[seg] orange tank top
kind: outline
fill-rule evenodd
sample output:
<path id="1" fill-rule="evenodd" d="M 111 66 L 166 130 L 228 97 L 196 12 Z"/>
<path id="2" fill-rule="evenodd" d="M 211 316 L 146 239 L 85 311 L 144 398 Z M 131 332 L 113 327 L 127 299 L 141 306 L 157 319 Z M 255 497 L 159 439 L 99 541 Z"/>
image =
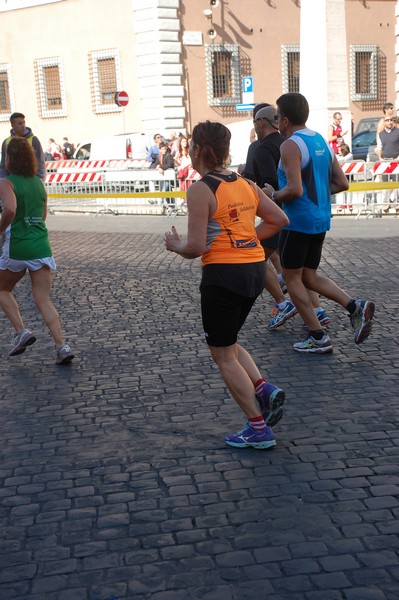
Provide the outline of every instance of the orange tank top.
<path id="1" fill-rule="evenodd" d="M 255 226 L 255 219 L 259 201 L 257 193 L 249 183 L 235 173 L 224 175 L 218 173 L 214 176 L 207 174 L 201 180 L 209 186 L 215 195 L 217 206 L 215 213 L 208 223 L 206 249 L 201 258 L 202 265 L 213 264 L 235 264 L 260 262 L 265 260 L 264 251 L 257 237 Z"/>

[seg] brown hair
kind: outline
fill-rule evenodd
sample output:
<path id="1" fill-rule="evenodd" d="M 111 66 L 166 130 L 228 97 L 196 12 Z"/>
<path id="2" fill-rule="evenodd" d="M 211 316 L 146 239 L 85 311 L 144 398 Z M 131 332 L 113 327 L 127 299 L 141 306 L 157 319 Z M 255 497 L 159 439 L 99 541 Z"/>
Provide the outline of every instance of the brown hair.
<path id="1" fill-rule="evenodd" d="M 181 136 L 179 137 L 178 146 L 178 155 L 181 156 L 184 154 L 186 156 L 190 155 L 189 154 L 189 145 L 188 138 L 185 137 L 185 136 Z M 184 140 L 188 141 L 187 142 L 187 147 L 186 145 L 183 149 L 182 142 Z"/>
<path id="2" fill-rule="evenodd" d="M 208 121 L 199 123 L 194 127 L 192 134 L 192 144 L 201 148 L 203 162 L 208 168 L 223 167 L 229 156 L 229 152 L 231 135 L 230 130 L 221 123 Z"/>
<path id="3" fill-rule="evenodd" d="M 18 137 L 13 137 L 10 141 L 7 148 L 7 156 L 8 160 L 6 168 L 10 173 L 27 177 L 31 177 L 37 174 L 37 161 L 35 153 L 29 141 L 24 138 Z"/>

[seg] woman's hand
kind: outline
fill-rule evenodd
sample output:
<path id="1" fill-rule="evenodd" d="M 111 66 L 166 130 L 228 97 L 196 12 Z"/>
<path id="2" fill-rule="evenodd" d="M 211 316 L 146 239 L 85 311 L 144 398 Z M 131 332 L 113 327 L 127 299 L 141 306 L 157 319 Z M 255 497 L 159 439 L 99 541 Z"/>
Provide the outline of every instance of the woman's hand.
<path id="1" fill-rule="evenodd" d="M 178 252 L 182 245 L 182 241 L 180 237 L 177 232 L 176 227 L 172 226 L 170 231 L 166 232 L 164 237 L 165 245 L 166 249 L 173 252 Z"/>

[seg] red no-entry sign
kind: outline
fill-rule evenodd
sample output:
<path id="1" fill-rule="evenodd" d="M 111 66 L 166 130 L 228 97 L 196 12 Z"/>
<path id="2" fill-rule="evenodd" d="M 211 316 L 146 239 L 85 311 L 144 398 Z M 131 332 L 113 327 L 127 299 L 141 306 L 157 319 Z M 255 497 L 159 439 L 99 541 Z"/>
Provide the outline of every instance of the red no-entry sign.
<path id="1" fill-rule="evenodd" d="M 129 97 L 128 94 L 124 91 L 120 91 L 115 93 L 115 102 L 118 106 L 123 107 L 127 105 L 129 101 Z"/>

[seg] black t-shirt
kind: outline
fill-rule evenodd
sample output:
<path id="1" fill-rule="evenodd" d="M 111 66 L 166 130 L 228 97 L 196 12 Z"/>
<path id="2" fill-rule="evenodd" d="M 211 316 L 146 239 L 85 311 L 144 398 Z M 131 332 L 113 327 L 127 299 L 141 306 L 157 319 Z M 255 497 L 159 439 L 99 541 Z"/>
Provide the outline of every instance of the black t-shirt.
<path id="1" fill-rule="evenodd" d="M 277 131 L 268 135 L 256 145 L 253 155 L 253 168 L 255 177 L 255 181 L 261 189 L 266 183 L 271 185 L 274 189 L 278 189 L 278 185 L 277 168 L 280 157 L 280 147 L 284 140 L 286 139 Z"/>

